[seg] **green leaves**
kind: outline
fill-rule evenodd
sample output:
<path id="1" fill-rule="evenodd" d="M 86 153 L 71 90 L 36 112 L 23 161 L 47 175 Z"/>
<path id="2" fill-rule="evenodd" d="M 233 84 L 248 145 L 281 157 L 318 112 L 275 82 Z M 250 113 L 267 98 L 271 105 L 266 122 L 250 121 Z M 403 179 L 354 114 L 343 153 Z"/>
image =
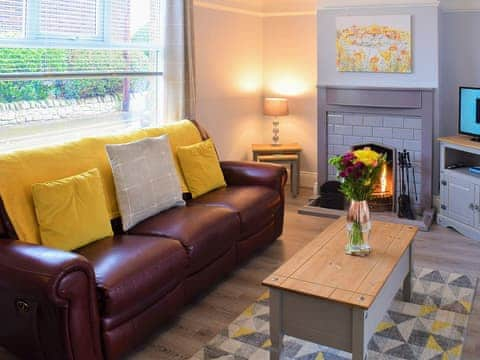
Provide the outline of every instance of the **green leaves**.
<path id="1" fill-rule="evenodd" d="M 132 51 L 93 49 L 14 48 L 0 48 L 0 73 L 59 73 L 71 71 L 107 72 L 112 71 L 147 71 L 151 69 L 153 57 L 150 51 Z M 5 103 L 24 101 L 37 101 L 51 98 L 76 99 L 94 97 L 102 97 L 106 95 L 122 95 L 124 80 L 120 78 L 110 79 L 87 79 L 55 80 L 0 81 L 0 102 Z M 131 91 L 140 91 L 148 86 L 147 81 L 140 79 L 129 80 Z"/>

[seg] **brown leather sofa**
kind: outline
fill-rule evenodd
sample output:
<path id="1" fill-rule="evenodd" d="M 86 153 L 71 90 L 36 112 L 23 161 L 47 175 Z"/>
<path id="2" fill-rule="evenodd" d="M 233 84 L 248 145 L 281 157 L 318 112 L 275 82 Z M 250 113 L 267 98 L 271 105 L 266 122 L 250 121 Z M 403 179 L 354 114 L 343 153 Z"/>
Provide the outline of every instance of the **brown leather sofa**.
<path id="1" fill-rule="evenodd" d="M 186 207 L 175 208 L 152 217 L 133 228 L 127 234 L 117 231 L 114 237 L 98 241 L 72 253 L 10 240 L 0 241 L 0 345 L 23 359 L 42 359 L 46 360 L 67 359 L 83 360 L 118 359 L 148 339 L 148 335 L 176 314 L 189 301 L 223 277 L 258 249 L 277 239 L 282 234 L 284 211 L 284 189 L 286 174 L 284 168 L 273 165 L 241 162 L 222 162 L 222 168 L 228 187 L 189 201 Z M 14 231 L 4 211 L 0 211 L 0 233 L 5 238 L 15 238 Z"/>

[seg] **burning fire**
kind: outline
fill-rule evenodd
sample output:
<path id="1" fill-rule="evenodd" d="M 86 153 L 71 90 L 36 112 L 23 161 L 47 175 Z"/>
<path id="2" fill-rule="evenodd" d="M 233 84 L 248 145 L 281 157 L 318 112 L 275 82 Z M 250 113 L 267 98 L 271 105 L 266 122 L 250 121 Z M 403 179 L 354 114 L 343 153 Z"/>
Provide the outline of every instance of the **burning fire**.
<path id="1" fill-rule="evenodd" d="M 386 193 L 387 191 L 387 166 L 385 162 L 382 167 L 381 175 L 380 180 L 381 193 Z"/>

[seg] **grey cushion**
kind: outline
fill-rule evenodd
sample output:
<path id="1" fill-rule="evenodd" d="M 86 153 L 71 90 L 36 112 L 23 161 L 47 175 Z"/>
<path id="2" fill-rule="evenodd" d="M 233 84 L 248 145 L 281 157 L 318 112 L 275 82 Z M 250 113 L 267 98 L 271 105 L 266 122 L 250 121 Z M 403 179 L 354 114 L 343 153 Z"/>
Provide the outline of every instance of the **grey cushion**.
<path id="1" fill-rule="evenodd" d="M 147 218 L 172 207 L 185 205 L 182 195 L 182 191 L 174 163 L 168 137 L 164 135 L 156 138 L 147 138 L 135 142 L 124 144 L 107 145 L 106 148 L 112 169 L 118 203 L 122 219 L 124 232 Z"/>

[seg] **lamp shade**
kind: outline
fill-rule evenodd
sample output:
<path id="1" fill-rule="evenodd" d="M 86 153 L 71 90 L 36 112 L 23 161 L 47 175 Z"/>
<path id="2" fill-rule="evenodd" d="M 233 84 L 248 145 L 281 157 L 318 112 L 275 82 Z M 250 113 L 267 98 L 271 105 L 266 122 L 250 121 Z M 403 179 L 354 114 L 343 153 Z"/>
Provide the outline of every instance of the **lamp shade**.
<path id="1" fill-rule="evenodd" d="M 289 115 L 289 113 L 288 100 L 284 98 L 265 98 L 264 101 L 264 115 L 269 116 L 285 116 Z"/>

